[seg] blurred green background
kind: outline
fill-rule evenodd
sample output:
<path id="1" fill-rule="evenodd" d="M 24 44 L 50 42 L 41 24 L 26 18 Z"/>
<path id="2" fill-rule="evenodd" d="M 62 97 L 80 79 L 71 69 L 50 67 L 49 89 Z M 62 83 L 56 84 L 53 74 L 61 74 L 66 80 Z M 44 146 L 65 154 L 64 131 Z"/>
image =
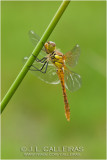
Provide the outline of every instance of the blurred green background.
<path id="1" fill-rule="evenodd" d="M 79 44 L 81 48 L 81 54 L 78 65 L 72 70 L 82 75 L 82 85 L 81 89 L 73 93 L 67 91 L 68 99 L 71 110 L 71 118 L 70 122 L 67 122 L 64 111 L 64 106 L 61 85 L 50 85 L 40 80 L 29 72 L 24 79 L 2 114 L 1 120 L 2 128 L 1 132 L 2 138 L 1 145 L 2 149 L 1 151 L 3 159 L 35 158 L 67 158 L 96 159 L 104 159 L 106 154 L 105 146 L 106 144 L 105 140 L 106 100 L 106 82 L 105 80 L 106 76 L 105 72 L 106 68 L 106 25 L 106 2 L 97 1 L 95 2 L 84 2 L 86 1 L 76 2 L 72 1 L 64 13 L 56 27 L 49 38 L 49 40 L 54 41 L 64 54 L 71 49 L 72 49 L 75 44 Z M 52 1 L 42 2 L 35 1 L 29 2 L 15 2 L 1 2 L 1 42 L 2 64 L 2 99 L 13 82 L 23 66 L 23 57 L 30 55 L 34 48 L 29 39 L 28 34 L 28 30 L 34 30 L 37 34 L 41 36 L 50 22 L 58 8 L 61 2 L 50 2 Z M 46 153 L 46 152 L 41 149 L 46 146 L 60 147 L 64 146 L 69 147 L 82 147 L 83 151 L 71 151 L 71 156 L 35 156 L 27 156 L 23 154 L 28 152 L 33 153 L 35 151 L 30 151 L 30 147 L 34 149 L 36 145 L 40 148 L 42 153 Z M 51 151 L 47 153 L 55 153 Z"/>

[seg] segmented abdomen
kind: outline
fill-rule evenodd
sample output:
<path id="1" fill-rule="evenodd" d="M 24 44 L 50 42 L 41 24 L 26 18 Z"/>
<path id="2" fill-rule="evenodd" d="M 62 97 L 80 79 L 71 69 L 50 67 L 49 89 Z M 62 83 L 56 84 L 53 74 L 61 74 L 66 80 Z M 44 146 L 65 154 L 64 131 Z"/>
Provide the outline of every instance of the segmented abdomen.
<path id="1" fill-rule="evenodd" d="M 63 92 L 64 99 L 65 107 L 65 114 L 68 121 L 70 120 L 70 108 L 68 103 L 66 91 L 64 79 L 64 74 L 63 69 L 58 69 L 57 71 L 61 84 Z"/>

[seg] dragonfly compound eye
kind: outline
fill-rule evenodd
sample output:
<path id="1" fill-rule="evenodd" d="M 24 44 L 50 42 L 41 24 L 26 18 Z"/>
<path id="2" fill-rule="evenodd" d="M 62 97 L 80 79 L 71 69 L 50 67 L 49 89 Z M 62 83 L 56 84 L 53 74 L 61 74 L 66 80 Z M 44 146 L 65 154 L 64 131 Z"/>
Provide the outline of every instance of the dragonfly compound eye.
<path id="1" fill-rule="evenodd" d="M 57 45 L 53 42 L 52 41 L 48 41 L 48 44 L 53 46 L 54 47 Z"/>
<path id="2" fill-rule="evenodd" d="M 50 41 L 48 43 L 48 48 L 49 52 L 53 52 L 55 50 L 56 44 L 54 42 Z"/>

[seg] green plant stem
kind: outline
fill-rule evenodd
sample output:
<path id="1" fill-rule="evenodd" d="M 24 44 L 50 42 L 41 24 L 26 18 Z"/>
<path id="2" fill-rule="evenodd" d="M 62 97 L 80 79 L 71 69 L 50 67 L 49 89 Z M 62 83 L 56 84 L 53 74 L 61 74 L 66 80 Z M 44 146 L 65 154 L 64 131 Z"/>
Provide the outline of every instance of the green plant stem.
<path id="1" fill-rule="evenodd" d="M 50 35 L 57 23 L 65 10 L 68 5 L 70 1 L 64 0 L 61 4 L 55 15 L 45 31 L 43 35 L 37 45 L 34 49 L 31 55 L 25 64 L 15 80 L 10 88 L 4 97 L 1 103 L 1 114 L 2 112 L 13 95 L 18 87 L 25 76 L 29 69 L 29 65 L 30 67 L 33 63 L 35 59 L 35 57 L 37 57 L 43 46 L 43 45 L 46 41 Z"/>

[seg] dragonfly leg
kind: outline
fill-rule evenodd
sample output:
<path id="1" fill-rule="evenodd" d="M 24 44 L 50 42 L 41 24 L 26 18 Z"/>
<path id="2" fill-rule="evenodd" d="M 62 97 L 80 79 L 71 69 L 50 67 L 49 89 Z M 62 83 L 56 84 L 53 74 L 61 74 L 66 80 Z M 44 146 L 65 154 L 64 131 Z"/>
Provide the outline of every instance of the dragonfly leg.
<path id="1" fill-rule="evenodd" d="M 39 62 L 44 63 L 47 58 L 48 57 L 44 57 L 41 59 L 36 58 L 36 61 Z"/>
<path id="2" fill-rule="evenodd" d="M 41 58 L 43 59 L 38 59 L 37 57 L 32 54 L 35 58 L 36 61 L 39 62 L 44 63 L 44 61 L 48 58 L 46 57 Z"/>
<path id="3" fill-rule="evenodd" d="M 48 63 L 47 61 L 45 71 L 43 72 L 42 70 L 42 73 L 46 73 L 48 65 Z"/>
<path id="4" fill-rule="evenodd" d="M 35 58 L 37 57 L 33 55 L 33 52 L 32 54 Z"/>
<path id="5" fill-rule="evenodd" d="M 48 65 L 48 63 L 47 61 L 45 72 L 43 73 L 46 73 Z"/>
<path id="6" fill-rule="evenodd" d="M 40 71 L 40 69 L 36 68 L 36 67 L 32 65 L 29 67 L 33 67 L 35 69 L 30 69 L 28 70 L 35 71 Z"/>
<path id="7" fill-rule="evenodd" d="M 40 69 L 36 68 L 33 64 L 32 67 L 35 69 L 29 69 L 32 71 L 39 71 L 43 73 L 46 73 L 48 64 L 47 60 Z M 45 66 L 46 65 L 45 71 L 42 71 Z"/>
<path id="8" fill-rule="evenodd" d="M 40 69 L 40 72 L 45 73 L 46 73 L 48 65 L 48 64 L 47 60 Z M 46 65 L 45 71 L 42 71 L 45 66 Z"/>

